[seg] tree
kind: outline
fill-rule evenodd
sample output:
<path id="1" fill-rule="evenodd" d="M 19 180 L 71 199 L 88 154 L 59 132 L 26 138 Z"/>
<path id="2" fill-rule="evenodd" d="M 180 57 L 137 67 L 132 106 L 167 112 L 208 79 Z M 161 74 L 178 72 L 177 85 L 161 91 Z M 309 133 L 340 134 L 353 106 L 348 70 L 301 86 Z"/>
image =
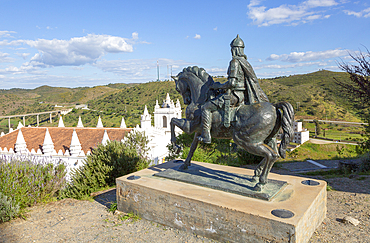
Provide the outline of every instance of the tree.
<path id="1" fill-rule="evenodd" d="M 360 52 L 358 55 L 350 54 L 351 58 L 355 61 L 355 64 L 350 64 L 342 62 L 338 64 L 340 69 L 346 72 L 350 75 L 350 80 L 339 80 L 335 79 L 335 83 L 339 85 L 344 93 L 350 98 L 351 98 L 355 101 L 359 101 L 363 102 L 366 106 L 370 106 L 370 53 L 367 48 L 367 53 Z"/>
<path id="2" fill-rule="evenodd" d="M 361 52 L 357 55 L 351 54 L 350 55 L 354 62 L 354 64 L 345 63 L 343 62 L 339 63 L 339 68 L 348 73 L 350 78 L 346 80 L 339 80 L 335 79 L 335 83 L 340 86 L 343 92 L 347 97 L 355 102 L 361 102 L 364 108 L 370 109 L 370 51 L 366 48 L 366 53 Z M 366 152 L 370 151 L 370 129 L 369 125 L 365 125 L 365 141 L 361 143 L 361 147 L 365 153 Z M 370 120 L 370 112 L 364 112 L 363 116 L 363 120 L 369 124 Z"/>
<path id="3" fill-rule="evenodd" d="M 313 120 L 313 121 L 315 125 L 315 136 L 319 136 L 321 132 L 320 122 L 316 119 Z"/>

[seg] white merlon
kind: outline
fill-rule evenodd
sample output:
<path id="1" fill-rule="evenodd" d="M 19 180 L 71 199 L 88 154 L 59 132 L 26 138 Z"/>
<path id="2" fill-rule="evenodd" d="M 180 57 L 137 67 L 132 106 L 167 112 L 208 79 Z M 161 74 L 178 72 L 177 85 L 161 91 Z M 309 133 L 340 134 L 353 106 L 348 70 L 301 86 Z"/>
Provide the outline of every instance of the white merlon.
<path id="1" fill-rule="evenodd" d="M 91 154 L 90 149 L 86 154 L 87 156 Z"/>
<path id="2" fill-rule="evenodd" d="M 78 156 L 83 157 L 85 157 L 85 154 L 83 150 L 82 149 Z"/>
<path id="3" fill-rule="evenodd" d="M 156 100 L 156 102 L 155 109 L 159 109 L 160 108 L 158 102 L 158 100 Z"/>
<path id="4" fill-rule="evenodd" d="M 3 152 L 8 152 L 7 147 L 4 147 L 3 150 Z"/>
<path id="5" fill-rule="evenodd" d="M 104 126 L 103 127 L 102 121 L 100 116 L 99 114 L 98 123 L 97 121 L 97 126 L 95 127 L 99 128 L 103 128 Z"/>
<path id="6" fill-rule="evenodd" d="M 54 144 L 53 142 L 50 134 L 48 129 L 47 127 L 45 134 L 44 140 L 42 148 L 44 154 L 47 155 L 52 155 L 52 154 L 54 150 Z"/>
<path id="7" fill-rule="evenodd" d="M 81 119 L 81 116 L 79 116 L 79 118 L 78 122 L 77 127 L 82 128 L 84 127 Z"/>
<path id="8" fill-rule="evenodd" d="M 14 153 L 14 152 L 13 148 L 10 148 L 8 152 L 10 153 Z"/>
<path id="9" fill-rule="evenodd" d="M 66 148 L 64 155 L 66 156 L 70 156 L 69 150 L 67 149 Z"/>
<path id="10" fill-rule="evenodd" d="M 21 129 L 19 129 L 18 132 L 17 139 L 15 145 L 15 151 L 18 153 L 25 153 L 29 152 L 27 148 L 26 142 L 23 136 Z"/>
<path id="11" fill-rule="evenodd" d="M 122 118 L 120 128 L 126 128 L 126 126 L 125 121 L 123 116 Z"/>
<path id="12" fill-rule="evenodd" d="M 110 141 L 109 137 L 106 130 L 104 130 L 104 132 L 103 137 L 101 142 L 104 146 L 107 145 L 108 141 Z"/>
<path id="13" fill-rule="evenodd" d="M 19 121 L 17 128 L 18 129 L 23 128 L 25 126 L 20 122 Z"/>
<path id="14" fill-rule="evenodd" d="M 63 151 L 61 149 L 58 151 L 58 155 L 61 156 L 63 155 Z"/>
<path id="15" fill-rule="evenodd" d="M 31 149 L 31 154 L 36 154 L 36 152 L 34 148 Z"/>
<path id="16" fill-rule="evenodd" d="M 70 147 L 70 155 L 73 156 L 78 156 L 80 153 L 82 149 L 82 147 L 78 137 L 75 129 L 74 128 L 72 135 Z"/>
<path id="17" fill-rule="evenodd" d="M 38 148 L 36 153 L 37 155 L 41 155 L 42 153 L 40 148 Z"/>
<path id="18" fill-rule="evenodd" d="M 64 124 L 63 120 L 61 115 L 59 115 L 59 118 L 58 127 L 65 127 Z"/>
<path id="19" fill-rule="evenodd" d="M 177 99 L 176 104 L 176 108 L 181 108 L 181 105 L 179 99 Z"/>
<path id="20" fill-rule="evenodd" d="M 54 148 L 51 155 L 53 156 L 57 155 L 57 153 L 55 149 Z"/>
<path id="21" fill-rule="evenodd" d="M 2 152 L 2 148 L 0 146 L 0 152 Z"/>
<path id="22" fill-rule="evenodd" d="M 15 130 L 13 128 L 9 128 L 9 133 L 11 133 Z"/>
<path id="23" fill-rule="evenodd" d="M 151 126 L 151 116 L 148 111 L 146 104 L 144 110 L 143 115 L 141 115 L 141 128 L 144 129 L 149 129 Z"/>
<path id="24" fill-rule="evenodd" d="M 0 137 L 1 135 L 1 137 L 5 135 L 4 131 L 3 133 L 2 131 Z"/>

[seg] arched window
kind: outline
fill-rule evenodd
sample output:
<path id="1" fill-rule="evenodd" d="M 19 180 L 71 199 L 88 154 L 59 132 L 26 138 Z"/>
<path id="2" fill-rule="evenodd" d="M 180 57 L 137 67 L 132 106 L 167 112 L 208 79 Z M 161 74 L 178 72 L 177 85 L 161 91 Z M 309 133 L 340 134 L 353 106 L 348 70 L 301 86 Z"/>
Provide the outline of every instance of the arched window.
<path id="1" fill-rule="evenodd" d="M 167 117 L 165 116 L 163 116 L 163 127 L 166 128 L 167 128 Z"/>

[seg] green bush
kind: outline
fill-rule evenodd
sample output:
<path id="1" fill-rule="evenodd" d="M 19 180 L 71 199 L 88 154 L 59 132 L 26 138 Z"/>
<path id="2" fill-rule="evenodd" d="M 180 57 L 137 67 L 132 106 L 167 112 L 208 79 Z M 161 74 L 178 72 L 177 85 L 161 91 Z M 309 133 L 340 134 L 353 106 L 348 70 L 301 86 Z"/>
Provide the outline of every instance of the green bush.
<path id="1" fill-rule="evenodd" d="M 14 202 L 16 201 L 4 195 L 0 192 L 0 222 L 5 222 L 10 220 L 16 216 L 18 215 L 19 211 L 20 208 L 18 203 Z"/>
<path id="2" fill-rule="evenodd" d="M 148 167 L 150 162 L 145 156 L 145 152 L 147 151 L 147 144 L 148 142 L 143 133 L 129 133 L 124 142 L 113 141 L 109 142 L 105 145 L 100 144 L 97 148 L 93 150 L 92 154 L 88 156 L 81 167 L 76 169 L 72 169 L 71 176 L 71 181 L 62 193 L 62 197 L 67 198 L 84 199 L 89 198 L 91 193 L 115 185 L 115 179 L 119 177 Z"/>
<path id="3" fill-rule="evenodd" d="M 365 153 L 367 154 L 364 154 L 361 158 L 358 170 L 360 172 L 369 172 L 370 170 L 370 153 Z"/>

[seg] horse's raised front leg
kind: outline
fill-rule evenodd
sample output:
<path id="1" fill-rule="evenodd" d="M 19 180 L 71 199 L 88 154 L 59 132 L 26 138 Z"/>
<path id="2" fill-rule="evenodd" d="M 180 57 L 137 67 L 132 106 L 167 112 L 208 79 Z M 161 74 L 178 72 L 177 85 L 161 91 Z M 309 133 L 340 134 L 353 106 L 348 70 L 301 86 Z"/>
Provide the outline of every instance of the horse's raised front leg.
<path id="1" fill-rule="evenodd" d="M 189 120 L 185 119 L 182 119 L 172 118 L 170 123 L 171 133 L 171 143 L 175 149 L 175 153 L 178 154 L 179 154 L 182 148 L 178 145 L 176 143 L 177 140 L 175 132 L 175 128 L 176 126 L 178 127 L 186 133 L 189 133 L 191 125 Z"/>
<path id="2" fill-rule="evenodd" d="M 191 158 L 192 158 L 195 151 L 199 142 L 198 135 L 199 137 L 199 133 L 195 132 L 194 138 L 192 143 L 187 157 L 184 163 L 180 168 L 180 169 L 184 170 L 188 168 L 191 164 Z"/>

